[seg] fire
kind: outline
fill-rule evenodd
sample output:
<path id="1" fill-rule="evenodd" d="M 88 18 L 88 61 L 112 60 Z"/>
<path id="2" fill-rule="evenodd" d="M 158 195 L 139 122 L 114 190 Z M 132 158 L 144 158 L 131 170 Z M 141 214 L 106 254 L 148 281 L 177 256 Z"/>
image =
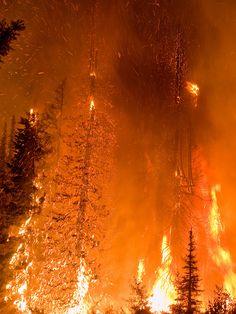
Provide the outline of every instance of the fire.
<path id="1" fill-rule="evenodd" d="M 95 104 L 93 99 L 91 96 L 90 101 L 90 111 L 93 111 L 95 108 Z"/>
<path id="2" fill-rule="evenodd" d="M 73 306 L 68 309 L 66 313 L 69 314 L 87 314 L 89 310 L 89 305 L 86 299 L 88 293 L 90 281 L 91 277 L 86 266 L 85 260 L 81 257 L 80 262 L 77 278 L 78 279 L 77 284 L 77 289 L 74 294 L 73 300 L 72 302 Z"/>
<path id="3" fill-rule="evenodd" d="M 31 215 L 21 226 L 19 229 L 18 234 L 19 237 L 23 237 L 21 242 L 18 246 L 15 252 L 9 262 L 9 269 L 15 271 L 22 262 L 27 264 L 26 268 L 16 273 L 15 278 L 9 282 L 6 286 L 6 295 L 4 299 L 6 302 L 10 300 L 14 300 L 14 304 L 19 312 L 26 313 L 31 313 L 28 307 L 27 303 L 26 294 L 28 286 L 29 270 L 32 266 L 32 262 L 29 262 L 29 248 L 27 242 L 24 237 L 28 236 L 27 235 L 27 229 L 31 221 Z"/>
<path id="4" fill-rule="evenodd" d="M 138 267 L 137 278 L 137 282 L 140 282 L 138 283 L 142 282 L 144 274 L 145 274 L 145 270 L 144 259 L 140 259 L 139 262 Z"/>
<path id="5" fill-rule="evenodd" d="M 222 247 L 220 241 L 220 233 L 222 232 L 222 228 L 218 203 L 217 198 L 217 194 L 220 190 L 220 185 L 216 185 L 212 187 L 211 192 L 212 206 L 211 211 L 209 217 L 210 233 L 214 242 L 214 244 L 211 250 L 213 262 L 224 272 L 224 282 L 223 284 L 225 289 L 230 293 L 232 297 L 236 297 L 236 275 L 233 270 L 233 265 L 231 257 L 230 252 Z"/>
<path id="6" fill-rule="evenodd" d="M 186 89 L 195 97 L 197 97 L 199 94 L 199 88 L 197 84 L 187 81 L 186 82 Z"/>
<path id="7" fill-rule="evenodd" d="M 33 115 L 34 113 L 34 111 L 32 107 L 30 110 L 30 115 Z"/>
<path id="8" fill-rule="evenodd" d="M 221 187 L 220 185 L 216 185 L 212 187 L 211 192 L 212 206 L 211 211 L 209 216 L 210 230 L 212 237 L 215 241 L 218 241 L 221 230 L 222 232 L 222 227 L 220 217 L 219 210 L 216 193 L 220 191 Z"/>
<path id="9" fill-rule="evenodd" d="M 175 288 L 171 279 L 171 272 L 170 268 L 172 261 L 171 253 L 166 234 L 165 236 L 164 234 L 162 242 L 162 263 L 161 267 L 157 270 L 157 279 L 153 287 L 151 295 L 149 298 L 148 302 L 151 309 L 152 313 L 160 313 L 163 311 L 169 311 L 169 306 L 175 302 L 176 295 Z"/>

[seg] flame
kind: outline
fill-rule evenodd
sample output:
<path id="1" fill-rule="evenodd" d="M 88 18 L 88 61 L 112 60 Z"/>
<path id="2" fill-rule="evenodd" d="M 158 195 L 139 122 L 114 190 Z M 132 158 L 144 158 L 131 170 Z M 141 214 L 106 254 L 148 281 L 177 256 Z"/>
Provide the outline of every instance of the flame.
<path id="1" fill-rule="evenodd" d="M 186 82 L 186 89 L 195 97 L 197 97 L 199 94 L 199 88 L 197 84 L 187 81 Z"/>
<path id="2" fill-rule="evenodd" d="M 28 307 L 27 303 L 26 294 L 28 286 L 29 270 L 32 266 L 32 262 L 29 262 L 29 248 L 27 244 L 24 240 L 24 238 L 26 235 L 28 226 L 30 223 L 32 216 L 30 216 L 21 226 L 18 232 L 18 236 L 23 238 L 21 242 L 18 246 L 15 253 L 14 253 L 9 262 L 9 269 L 13 270 L 15 274 L 14 278 L 6 285 L 6 295 L 3 300 L 7 301 L 14 300 L 13 304 L 15 305 L 19 312 L 26 313 L 31 313 Z M 25 269 L 24 269 L 19 272 L 16 271 L 17 268 L 22 262 L 28 264 Z"/>
<path id="3" fill-rule="evenodd" d="M 222 224 L 221 224 L 219 208 L 217 198 L 217 194 L 220 190 L 220 185 L 216 185 L 212 187 L 211 192 L 212 206 L 211 211 L 209 217 L 210 232 L 211 236 L 214 241 L 214 244 L 211 250 L 213 260 L 218 267 L 223 270 L 224 274 L 224 281 L 223 285 L 225 289 L 229 292 L 232 297 L 236 297 L 236 275 L 233 270 L 233 265 L 231 257 L 230 252 L 222 247 L 220 241 L 220 234 L 222 231 Z"/>
<path id="4" fill-rule="evenodd" d="M 143 281 L 143 277 L 145 273 L 145 270 L 144 259 L 140 259 L 139 262 L 138 267 L 137 278 L 137 282 L 141 283 Z"/>
<path id="5" fill-rule="evenodd" d="M 93 111 L 95 108 L 95 104 L 93 98 L 94 97 L 90 97 L 90 111 Z"/>
<path id="6" fill-rule="evenodd" d="M 73 303 L 73 306 L 68 309 L 66 313 L 69 314 L 87 314 L 89 310 L 89 305 L 86 299 L 88 293 L 91 276 L 88 272 L 85 261 L 82 257 L 80 261 L 77 278 L 78 279 L 77 284 L 77 290 L 75 291 L 72 303 Z"/>
<path id="7" fill-rule="evenodd" d="M 164 234 L 162 242 L 162 266 L 158 269 L 157 274 L 158 274 L 157 279 L 153 287 L 151 295 L 148 300 L 148 303 L 151 309 L 151 312 L 154 313 L 168 312 L 170 305 L 175 302 L 176 296 L 175 288 L 171 279 L 171 272 L 170 268 L 172 261 L 171 253 L 166 234 L 165 236 Z"/>
<path id="8" fill-rule="evenodd" d="M 30 115 L 33 115 L 34 113 L 34 109 L 32 107 L 30 110 Z"/>
<path id="9" fill-rule="evenodd" d="M 91 71 L 90 73 L 90 77 L 93 78 L 97 77 L 96 76 L 96 75 L 95 71 Z"/>

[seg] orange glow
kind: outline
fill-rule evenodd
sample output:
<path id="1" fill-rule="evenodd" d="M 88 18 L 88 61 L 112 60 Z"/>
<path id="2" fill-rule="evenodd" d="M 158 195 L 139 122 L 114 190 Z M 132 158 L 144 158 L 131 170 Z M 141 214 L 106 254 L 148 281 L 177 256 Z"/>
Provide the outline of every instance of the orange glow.
<path id="1" fill-rule="evenodd" d="M 229 292 L 232 297 L 236 298 L 236 275 L 233 270 L 233 265 L 231 257 L 230 252 L 222 247 L 220 241 L 220 234 L 222 231 L 222 227 L 220 219 L 219 206 L 218 207 L 217 195 L 216 193 L 220 191 L 220 185 L 216 185 L 212 187 L 211 192 L 212 206 L 211 211 L 209 217 L 210 233 L 214 241 L 214 245 L 212 246 L 211 253 L 212 258 L 215 264 L 221 269 L 224 274 L 224 281 L 223 285 L 225 289 Z"/>
<path id="2" fill-rule="evenodd" d="M 172 281 L 171 276 L 171 271 L 170 269 L 172 261 L 171 253 L 166 234 L 165 236 L 164 234 L 162 242 L 162 263 L 161 267 L 157 270 L 157 279 L 153 286 L 151 295 L 148 300 L 149 305 L 152 313 L 160 313 L 163 311 L 169 311 L 169 306 L 175 302 L 176 294 L 175 288 Z"/>
<path id="3" fill-rule="evenodd" d="M 31 108 L 30 110 L 30 114 L 31 116 L 34 112 L 33 108 Z"/>

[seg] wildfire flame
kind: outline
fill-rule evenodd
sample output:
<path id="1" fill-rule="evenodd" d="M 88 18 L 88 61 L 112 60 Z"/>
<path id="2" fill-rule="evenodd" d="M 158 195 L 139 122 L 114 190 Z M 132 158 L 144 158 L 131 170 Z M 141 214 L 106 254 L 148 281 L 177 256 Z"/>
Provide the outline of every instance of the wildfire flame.
<path id="1" fill-rule="evenodd" d="M 225 289 L 230 293 L 232 297 L 236 297 L 236 275 L 233 270 L 233 265 L 232 261 L 231 256 L 228 250 L 224 249 L 221 245 L 220 240 L 220 233 L 222 232 L 222 228 L 218 203 L 217 198 L 217 194 L 220 190 L 220 185 L 216 185 L 212 187 L 211 192 L 212 206 L 211 211 L 209 217 L 210 233 L 215 244 L 211 250 L 213 260 L 218 267 L 224 271 L 224 282 L 223 284 Z"/>
<path id="2" fill-rule="evenodd" d="M 28 264 L 25 269 L 16 274 L 14 279 L 9 282 L 6 286 L 6 295 L 4 299 L 6 302 L 10 300 L 14 300 L 14 304 L 19 312 L 27 313 L 31 313 L 28 307 L 27 303 L 26 294 L 28 286 L 29 269 L 32 267 L 32 262 L 29 263 L 29 248 L 27 244 L 24 239 L 27 233 L 27 229 L 32 217 L 30 216 L 21 226 L 18 232 L 18 236 L 23 238 L 9 262 L 9 269 L 13 270 L 17 269 L 18 265 L 24 262 Z"/>
<path id="3" fill-rule="evenodd" d="M 140 259 L 139 262 L 138 267 L 137 278 L 137 282 L 141 283 L 143 279 L 143 275 L 145 274 L 145 270 L 144 259 Z"/>
<path id="4" fill-rule="evenodd" d="M 167 237 L 165 234 L 162 241 L 162 263 L 161 267 L 157 270 L 157 279 L 153 286 L 151 295 L 148 300 L 149 305 L 152 313 L 159 313 L 169 311 L 169 306 L 175 302 L 176 295 L 175 288 L 171 279 L 171 272 L 170 268 L 172 261 L 171 253 Z"/>
<path id="5" fill-rule="evenodd" d="M 72 302 L 74 305 L 68 309 L 66 313 L 69 314 L 87 314 L 89 310 L 89 305 L 86 299 L 88 293 L 90 281 L 91 277 L 88 272 L 85 261 L 82 257 L 80 261 L 77 278 L 78 279 L 77 284 L 77 289 L 74 294 L 73 300 Z"/>
<path id="6" fill-rule="evenodd" d="M 93 99 L 91 96 L 90 101 L 90 111 L 93 111 L 95 108 L 95 104 Z"/>
<path id="7" fill-rule="evenodd" d="M 187 81 L 186 82 L 186 88 L 193 96 L 197 97 L 199 94 L 199 88 L 197 84 Z"/>
<path id="8" fill-rule="evenodd" d="M 32 107 L 30 110 L 30 115 L 33 115 L 34 111 Z"/>

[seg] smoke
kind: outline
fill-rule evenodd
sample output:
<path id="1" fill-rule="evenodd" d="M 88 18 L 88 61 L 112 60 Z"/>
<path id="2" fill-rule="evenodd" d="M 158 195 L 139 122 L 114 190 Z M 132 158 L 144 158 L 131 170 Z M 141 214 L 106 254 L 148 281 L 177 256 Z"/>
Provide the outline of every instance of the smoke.
<path id="1" fill-rule="evenodd" d="M 184 69 L 185 79 L 197 82 L 200 88 L 199 107 L 196 113 L 194 125 L 196 141 L 200 147 L 207 166 L 209 184 L 219 183 L 223 186 L 219 204 L 225 229 L 223 242 L 236 260 L 236 244 L 234 227 L 236 223 L 236 216 L 234 210 L 236 203 L 234 188 L 236 180 L 236 143 L 234 139 L 236 113 L 235 109 L 236 49 L 235 40 L 236 6 L 235 1 L 204 1 L 190 0 L 173 1 L 169 0 L 151 1 L 132 0 L 110 1 L 100 0 L 98 4 L 96 19 L 96 44 L 98 48 L 98 78 L 97 95 L 101 102 L 113 103 L 113 114 L 117 124 L 118 147 L 117 152 L 117 171 L 112 193 L 114 203 L 104 260 L 107 278 L 110 274 L 114 283 L 113 292 L 123 298 L 129 288 L 127 284 L 135 274 L 139 259 L 143 257 L 147 265 L 147 277 L 152 275 L 160 262 L 162 236 L 169 231 L 172 221 L 173 201 L 173 182 L 169 179 L 173 161 L 171 156 L 175 118 L 170 112 L 174 101 L 175 58 L 176 38 L 178 32 L 182 32 L 185 64 Z M 14 44 L 14 48 L 1 66 L 0 85 L 0 95 L 1 109 L 6 118 L 14 113 L 19 115 L 31 107 L 41 108 L 54 97 L 54 89 L 61 80 L 67 79 L 66 102 L 67 110 L 82 97 L 86 97 L 85 93 L 88 81 L 90 26 L 90 2 L 86 1 L 65 0 L 41 1 L 37 4 L 32 1 L 6 1 L 0 1 L 1 11 L 0 17 L 9 20 L 19 18 L 25 21 L 26 29 Z"/>

